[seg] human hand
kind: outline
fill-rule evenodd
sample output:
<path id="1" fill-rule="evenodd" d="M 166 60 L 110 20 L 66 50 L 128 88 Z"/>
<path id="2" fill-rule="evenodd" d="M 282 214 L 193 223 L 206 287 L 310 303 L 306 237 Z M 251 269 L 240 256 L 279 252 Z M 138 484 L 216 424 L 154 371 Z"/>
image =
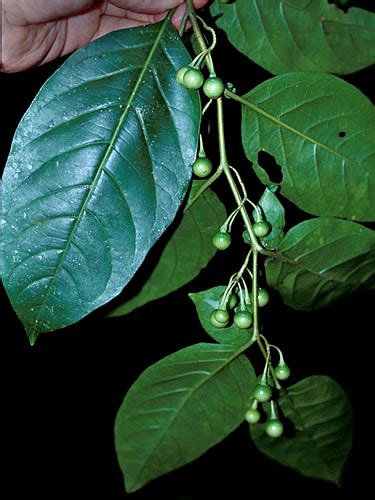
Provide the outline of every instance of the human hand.
<path id="1" fill-rule="evenodd" d="M 111 0 L 2 0 L 2 39 L 3 43 L 0 69 L 4 72 L 18 72 L 45 63 L 75 50 L 92 40 L 115 30 L 154 23 L 163 19 L 171 8 L 177 7 L 172 19 L 173 24 L 177 29 L 181 22 L 186 8 L 184 0 Z M 209 0 L 196 0 L 194 3 L 197 8 L 204 6 Z"/>

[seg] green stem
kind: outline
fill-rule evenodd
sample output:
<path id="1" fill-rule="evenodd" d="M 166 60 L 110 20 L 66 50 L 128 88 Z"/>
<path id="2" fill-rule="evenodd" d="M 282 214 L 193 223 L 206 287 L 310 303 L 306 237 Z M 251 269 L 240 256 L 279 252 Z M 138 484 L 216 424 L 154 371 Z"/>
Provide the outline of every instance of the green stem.
<path id="1" fill-rule="evenodd" d="M 253 253 L 253 265 L 252 272 L 253 276 L 252 287 L 253 317 L 254 324 L 253 331 L 253 341 L 256 341 L 263 355 L 266 360 L 277 390 L 281 390 L 282 388 L 275 374 L 274 369 L 271 362 L 269 352 L 269 347 L 266 349 L 264 346 L 260 337 L 259 330 L 258 302 L 258 252 L 254 250 Z"/>
<path id="2" fill-rule="evenodd" d="M 278 419 L 278 415 L 276 403 L 275 401 L 271 400 L 270 405 L 270 419 Z"/>
<path id="3" fill-rule="evenodd" d="M 184 34 L 186 27 L 187 22 L 189 18 L 189 14 L 187 10 L 186 10 L 184 15 L 178 32 L 181 39 Z"/>
<path id="4" fill-rule="evenodd" d="M 276 389 L 280 391 L 284 394 L 286 392 L 282 387 L 279 382 L 275 374 L 274 369 L 270 361 L 269 366 L 269 368 L 273 379 L 275 384 Z M 268 355 L 266 350 L 260 338 L 258 338 L 257 341 L 258 346 L 263 355 L 266 360 L 268 356 Z"/>
<path id="5" fill-rule="evenodd" d="M 247 100 L 233 92 L 228 89 L 225 89 L 224 94 L 225 96 L 238 102 L 244 105 L 248 106 L 249 102 Z"/>
<path id="6" fill-rule="evenodd" d="M 240 212 L 247 230 L 250 236 L 251 244 L 253 250 L 269 256 L 274 254 L 265 250 L 259 243 L 254 233 L 250 219 L 244 206 L 243 206 L 241 197 L 231 173 L 227 158 L 226 152 L 224 128 L 223 101 L 221 97 L 217 101 L 218 133 L 220 156 L 220 174 L 223 169 L 237 204 L 240 208 Z M 197 20 L 193 4 L 193 0 L 186 0 L 187 7 L 186 12 L 188 13 L 192 26 L 195 35 L 202 51 L 207 50 L 207 45 Z M 214 72 L 214 68 L 211 55 L 207 53 L 206 60 L 210 72 Z M 237 95 L 229 91 L 230 97 Z M 227 95 L 227 91 L 225 91 L 225 95 Z"/>
<path id="7" fill-rule="evenodd" d="M 195 35 L 202 51 L 206 51 L 208 48 L 205 40 L 200 28 L 198 21 L 196 17 L 195 10 L 193 4 L 193 0 L 186 0 L 186 6 L 187 4 L 186 12 L 187 12 Z M 209 52 L 205 57 L 206 62 L 210 73 L 214 73 L 214 67 L 212 59 Z"/>
<path id="8" fill-rule="evenodd" d="M 275 345 L 274 344 L 270 344 L 270 347 L 272 347 L 278 351 L 279 357 L 279 363 L 280 365 L 284 365 L 286 364 L 284 359 L 283 354 L 280 348 L 279 348 Z"/>
<path id="9" fill-rule="evenodd" d="M 252 249 L 251 249 L 246 256 L 246 257 L 240 269 L 236 275 L 237 280 L 238 280 L 242 277 L 244 272 L 246 269 L 248 265 L 249 261 L 252 251 Z"/>
<path id="10" fill-rule="evenodd" d="M 252 292 L 254 300 L 254 334 L 251 339 L 238 351 L 237 356 L 243 352 L 256 341 L 263 355 L 267 360 L 267 353 L 259 337 L 257 298 L 258 293 L 257 276 L 257 258 L 259 253 L 273 256 L 272 252 L 265 251 L 258 241 L 254 233 L 250 219 L 244 206 L 236 184 L 233 178 L 227 158 L 225 141 L 223 103 L 222 98 L 218 98 L 217 103 L 218 131 L 218 135 L 220 158 L 220 163 L 217 171 L 201 189 L 202 192 L 224 171 L 226 177 L 233 194 L 250 237 L 253 254 L 253 285 Z M 186 0 L 188 14 L 196 37 L 202 51 L 207 50 L 207 45 L 196 18 L 193 4 L 193 0 Z M 283 390 L 276 376 L 272 366 L 270 363 L 270 371 L 274 380 L 277 390 Z M 245 104 L 246 101 L 228 90 L 226 90 L 225 95 Z M 206 59 L 209 71 L 213 72 L 214 68 L 211 55 L 207 54 Z M 199 192 L 188 205 L 185 210 L 192 205 L 201 193 Z"/>
<path id="11" fill-rule="evenodd" d="M 263 248 L 259 243 L 254 233 L 251 222 L 246 209 L 242 202 L 242 198 L 238 190 L 227 159 L 225 139 L 224 125 L 223 101 L 221 97 L 217 101 L 218 136 L 220 159 L 220 165 L 222 168 L 226 177 L 237 204 L 240 208 L 240 212 L 246 228 L 250 236 L 251 244 L 253 251 L 262 252 Z"/>
<path id="12" fill-rule="evenodd" d="M 253 340 L 256 341 L 259 339 L 259 326 L 258 303 L 258 251 L 253 248 L 252 271 L 253 276 L 252 283 L 252 292 L 253 314 Z"/>

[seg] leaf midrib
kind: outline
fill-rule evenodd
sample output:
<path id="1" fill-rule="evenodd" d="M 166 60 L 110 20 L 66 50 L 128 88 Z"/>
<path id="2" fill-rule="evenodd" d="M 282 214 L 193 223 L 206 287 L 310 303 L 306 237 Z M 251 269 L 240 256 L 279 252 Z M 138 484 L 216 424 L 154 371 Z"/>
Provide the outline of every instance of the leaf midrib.
<path id="1" fill-rule="evenodd" d="M 254 104 L 248 100 L 250 96 L 248 93 L 245 97 L 240 98 L 236 95 L 236 100 L 240 101 L 242 105 L 249 107 L 253 111 L 261 115 L 272 122 L 278 126 L 287 130 L 302 138 L 303 140 L 319 147 L 326 151 L 330 154 L 345 162 L 353 165 L 359 169 L 365 174 L 368 175 L 368 173 L 365 168 L 361 164 L 354 160 L 341 154 L 330 147 L 307 135 L 302 131 L 299 130 L 274 116 L 258 106 Z"/>
<path id="2" fill-rule="evenodd" d="M 334 265 L 327 269 L 322 271 L 315 269 L 307 265 L 304 259 L 306 257 L 322 248 L 322 247 L 312 249 L 312 250 L 300 257 L 294 258 L 288 255 L 287 252 L 293 251 L 296 245 L 294 244 L 286 249 L 281 248 L 271 257 L 269 257 L 270 262 L 274 261 L 285 262 L 293 266 L 301 268 L 307 272 L 317 277 L 322 281 L 329 281 L 344 285 L 350 283 L 346 280 L 339 279 L 338 277 L 327 273 L 361 256 L 366 257 L 370 256 L 370 248 L 365 249 L 357 254 L 353 255 L 346 259 L 344 261 Z M 325 246 L 334 244 L 341 239 L 347 239 L 353 236 L 348 234 L 329 242 Z M 302 238 L 305 239 L 310 235 L 306 235 Z M 301 239 L 300 241 L 297 243 L 301 243 Z"/>
<path id="3" fill-rule="evenodd" d="M 325 281 L 337 283 L 341 285 L 350 284 L 357 284 L 338 279 L 338 276 L 323 274 L 319 271 L 305 265 L 303 261 L 300 262 L 295 259 L 291 258 L 279 251 L 278 253 L 271 257 L 269 257 L 271 263 L 274 259 L 279 262 L 285 262 L 292 265 L 296 267 L 300 267 L 307 272 L 317 277 L 322 281 Z M 329 271 L 346 263 L 347 262 L 363 255 L 364 257 L 369 255 L 369 251 L 365 253 L 356 255 L 356 256 L 344 262 L 339 264 L 339 266 L 330 267 Z"/>
<path id="4" fill-rule="evenodd" d="M 168 423 L 163 430 L 149 452 L 147 459 L 146 459 L 132 483 L 133 488 L 129 491 L 135 491 L 134 487 L 136 488 L 142 486 L 143 482 L 139 483 L 138 480 L 147 466 L 151 459 L 154 451 L 164 438 L 167 432 L 174 423 L 187 403 L 191 400 L 192 396 L 205 384 L 207 383 L 222 370 L 228 366 L 231 362 L 238 358 L 248 345 L 242 346 L 233 351 L 236 346 L 228 344 L 221 344 L 220 347 L 230 347 L 232 351 L 232 355 L 221 365 L 219 366 L 205 378 L 202 379 L 187 395 L 182 401 Z M 229 351 L 219 351 L 224 354 Z M 213 346 L 218 347 L 214 343 Z"/>
<path id="5" fill-rule="evenodd" d="M 121 130 L 122 125 L 127 115 L 136 96 L 145 74 L 150 65 L 162 37 L 170 21 L 172 13 L 171 11 L 164 21 L 158 34 L 151 48 L 144 65 L 134 86 L 124 110 L 119 119 L 111 140 L 99 165 L 89 190 L 84 198 L 77 217 L 68 238 L 64 249 L 58 261 L 56 269 L 47 290 L 43 301 L 39 308 L 38 314 L 34 320 L 31 330 L 28 332 L 31 344 L 33 344 L 38 334 L 37 326 L 41 315 L 44 309 L 53 288 L 58 275 L 70 246 L 75 233 L 80 223 L 89 201 L 96 187 L 108 158 L 112 151 L 115 143 Z"/>

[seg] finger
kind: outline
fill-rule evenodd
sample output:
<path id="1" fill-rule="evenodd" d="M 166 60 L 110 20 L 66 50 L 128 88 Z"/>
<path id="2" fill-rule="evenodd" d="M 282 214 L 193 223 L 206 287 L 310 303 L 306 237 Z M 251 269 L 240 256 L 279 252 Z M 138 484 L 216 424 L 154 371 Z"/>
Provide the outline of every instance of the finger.
<path id="1" fill-rule="evenodd" d="M 209 0 L 194 0 L 194 2 L 193 3 L 195 8 L 198 9 L 203 7 L 207 4 Z"/>
<path id="2" fill-rule="evenodd" d="M 21 8 L 20 3 L 13 0 L 3 2 L 3 8 L 7 15 L 7 18 L 15 25 L 23 25 L 43 23 L 78 14 L 91 8 L 94 4 L 95 0 L 66 0 L 63 2 L 47 0 L 24 0 Z"/>
<path id="3" fill-rule="evenodd" d="M 144 26 L 147 22 L 134 19 L 107 16 L 103 16 L 100 22 L 99 26 L 92 39 L 95 39 L 102 36 L 117 30 L 121 30 L 123 29 Z"/>
<path id="4" fill-rule="evenodd" d="M 179 30 L 186 10 L 186 6 L 185 4 L 181 4 L 176 10 L 172 18 L 172 23 L 176 30 Z"/>
<path id="5" fill-rule="evenodd" d="M 184 0 L 164 0 L 160 1 L 148 0 L 112 0 L 112 4 L 121 9 L 124 9 L 131 12 L 141 14 L 158 14 L 165 13 L 169 10 L 179 6 L 185 3 Z"/>
<path id="6" fill-rule="evenodd" d="M 172 22 L 174 26 L 177 30 L 179 30 L 186 11 L 186 3 L 182 3 L 176 10 L 172 18 Z M 194 7 L 196 8 L 200 8 L 204 6 L 208 3 L 208 0 L 195 0 L 194 3 Z M 189 21 L 186 26 L 185 31 L 189 29 L 191 25 Z"/>
<path id="7" fill-rule="evenodd" d="M 147 14 L 130 11 L 114 6 L 116 5 L 108 4 L 107 5 L 102 15 L 108 17 L 112 17 L 122 19 L 127 19 L 132 21 L 136 21 L 139 25 L 143 25 L 155 23 L 161 20 L 165 17 L 166 13 L 160 14 Z"/>

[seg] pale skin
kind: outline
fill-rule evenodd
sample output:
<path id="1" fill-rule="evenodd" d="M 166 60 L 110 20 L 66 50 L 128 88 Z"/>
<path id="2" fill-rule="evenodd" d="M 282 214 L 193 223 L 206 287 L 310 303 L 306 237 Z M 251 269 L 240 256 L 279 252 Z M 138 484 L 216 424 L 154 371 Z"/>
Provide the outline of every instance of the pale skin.
<path id="1" fill-rule="evenodd" d="M 186 8 L 184 0 L 22 0 L 2 0 L 2 46 L 0 70 L 4 72 L 17 72 L 46 63 L 61 56 L 70 53 L 94 39 L 116 30 L 154 23 L 163 19 L 167 14 L 169 9 L 176 8 L 172 21 L 177 29 L 180 25 Z M 197 9 L 207 4 L 208 0 L 196 0 L 194 4 Z"/>

